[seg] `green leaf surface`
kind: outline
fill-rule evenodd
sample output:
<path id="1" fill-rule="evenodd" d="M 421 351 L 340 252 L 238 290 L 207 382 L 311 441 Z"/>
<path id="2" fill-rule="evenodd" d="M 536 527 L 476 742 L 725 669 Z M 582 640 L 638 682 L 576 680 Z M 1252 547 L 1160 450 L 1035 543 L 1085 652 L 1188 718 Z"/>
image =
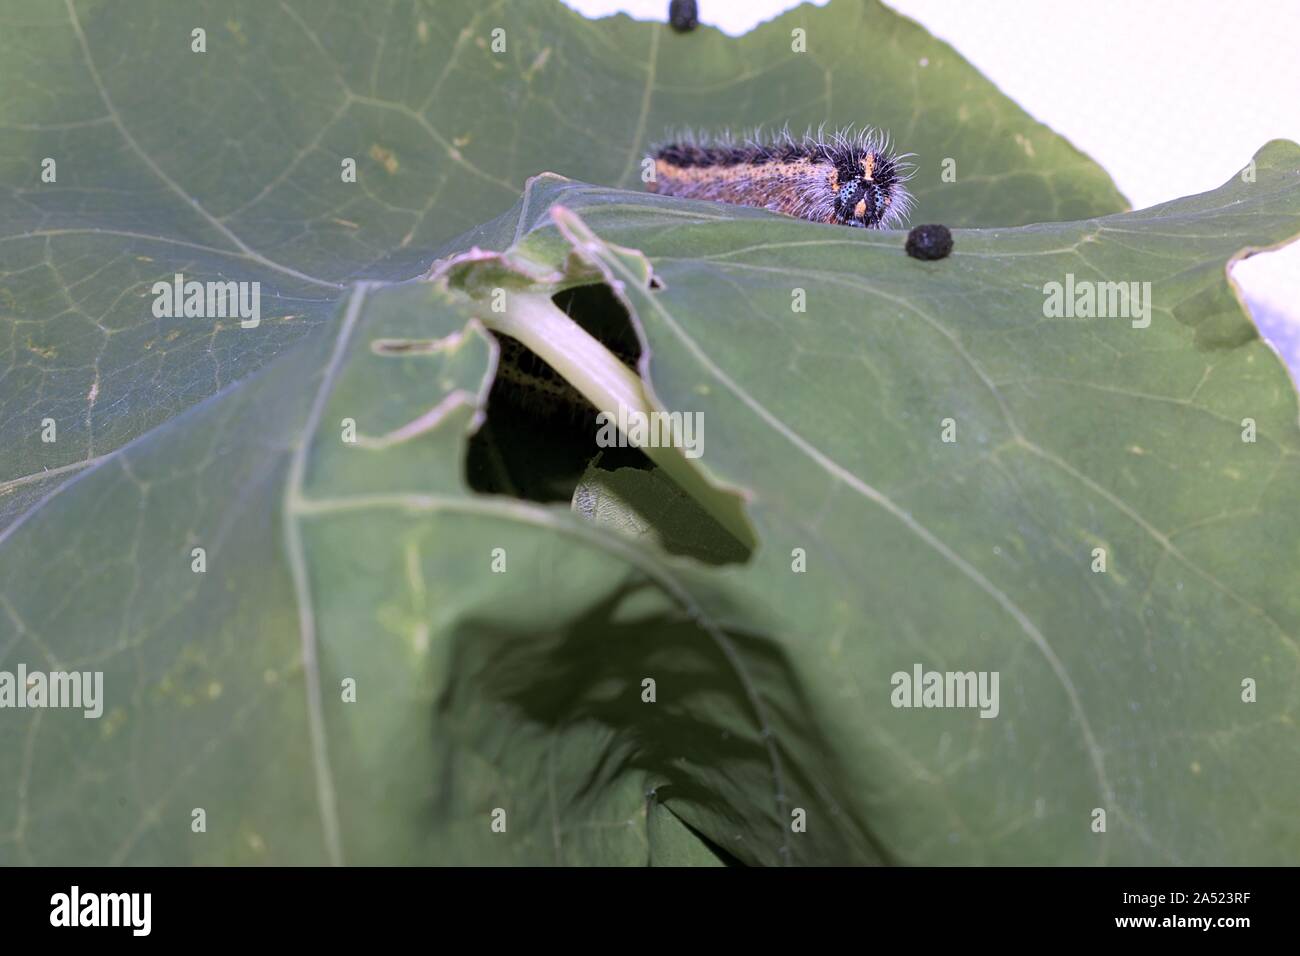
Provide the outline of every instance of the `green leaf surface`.
<path id="1" fill-rule="evenodd" d="M 78 471 L 258 368 L 327 321 L 355 278 L 392 281 L 418 275 L 446 242 L 514 206 L 528 177 L 547 170 L 589 182 L 636 188 L 647 146 L 669 129 L 865 123 L 891 130 L 903 150 L 918 153 L 918 216 L 961 224 L 1017 223 L 1115 212 L 1123 202 L 1104 172 L 1005 98 L 949 47 L 875 1 L 838 0 L 828 9 L 800 8 L 738 40 L 706 28 L 686 36 L 623 16 L 590 22 L 551 0 L 400 2 L 379 9 L 347 0 L 204 2 L 193 0 L 136 0 L 128 8 L 101 0 L 0 0 L 0 269 L 0 530 L 21 519 Z M 152 317 L 150 287 L 180 271 L 190 280 L 259 281 L 264 302 L 260 326 Z M 38 438 L 45 417 L 57 421 L 60 439 L 50 446 Z M 940 181 L 942 158 L 959 157 L 956 183 Z M 807 53 L 791 51 L 794 28 L 806 30 Z M 356 183 L 341 182 L 341 162 L 357 162 Z M 194 29 L 206 29 L 206 53 L 192 52 Z M 56 182 L 41 180 L 44 159 L 55 160 Z M 505 29 L 505 51 L 491 49 L 496 28 Z"/>
<path id="2" fill-rule="evenodd" d="M 676 830 L 654 848 L 661 808 L 740 862 L 1282 863 L 1297 859 L 1296 633 L 1300 633 L 1297 398 L 1285 371 L 1246 318 L 1224 274 L 1229 258 L 1300 233 L 1300 148 L 1279 141 L 1257 154 L 1258 178 L 1151 210 L 1077 223 L 957 232 L 953 258 L 920 264 L 901 253 L 901 239 L 540 177 L 513 212 L 479 233 L 575 279 L 600 268 L 625 298 L 648 348 L 651 385 L 664 406 L 705 415 L 704 468 L 745 495 L 759 543 L 750 564 L 709 569 L 551 507 L 469 492 L 463 458 L 493 368 L 487 302 L 436 284 L 358 285 L 320 335 L 88 471 L 8 537 L 0 567 L 6 662 L 105 671 L 108 706 L 98 722 L 67 711 L 7 711 L 0 762 L 18 769 L 0 784 L 0 857 L 17 862 L 647 862 L 684 852 Z M 1152 282 L 1152 322 L 1044 318 L 1043 284 L 1068 274 Z M 1000 673 L 1000 713 L 891 707 L 891 675 L 914 666 Z M 572 212 L 562 235 L 545 212 L 559 202 Z M 207 573 L 191 572 L 191 547 L 207 547 Z M 207 833 L 190 833 L 192 809 L 207 809 Z M 1241 418 L 1257 420 L 1259 441 L 1241 442 Z M 958 421 L 958 442 L 940 442 L 943 418 Z M 1242 678 L 1258 681 L 1258 702 L 1242 703 Z M 1089 569 L 1096 546 L 1110 556 L 1106 574 Z M 341 441 L 344 418 L 358 422 L 359 443 Z M 806 290 L 808 312 L 791 311 L 792 288 Z M 806 550 L 807 572 L 792 573 L 792 549 Z M 1096 807 L 1108 810 L 1107 832 L 1090 829 Z"/>
<path id="3" fill-rule="evenodd" d="M 1300 631 L 1297 394 L 1227 283 L 1227 261 L 1300 234 L 1300 149 L 1272 143 L 1258 154 L 1257 180 L 1128 215 L 1105 173 L 1008 102 L 946 46 L 874 2 L 799 9 L 739 40 L 617 19 L 590 23 L 550 3 L 316 4 L 70 3 L 0 2 L 0 269 L 0 668 L 103 670 L 104 717 L 63 710 L 0 710 L 0 863 L 700 863 L 1295 863 L 1300 857 L 1297 637 Z M 704 414 L 706 474 L 743 494 L 758 544 L 749 563 L 712 568 L 555 507 L 474 494 L 465 481 L 468 435 L 480 423 L 494 362 L 483 299 L 407 278 L 476 243 L 565 273 L 605 271 L 647 346 L 649 384 L 664 407 Z M 917 220 L 1000 227 L 958 230 L 952 259 L 922 264 L 902 255 L 902 235 L 821 227 L 751 210 L 669 200 L 635 191 L 638 159 L 662 127 L 826 122 L 884 125 L 919 162 Z M 150 315 L 151 284 L 182 270 L 187 278 L 262 281 L 261 326 Z M 890 677 L 914 666 L 1000 673 L 1000 714 L 893 708 Z M 1153 322 L 1045 318 L 1043 285 L 1066 279 L 1152 282 Z M 557 202 L 579 217 L 566 237 L 548 215 Z M 206 25 L 209 53 L 190 53 L 190 30 Z M 358 183 L 340 183 L 339 163 L 357 158 Z M 808 53 L 790 52 L 792 28 L 807 29 Z M 40 442 L 44 417 L 59 422 L 58 442 Z M 40 182 L 45 156 L 58 160 L 58 182 Z M 488 47 L 495 26 L 507 27 L 506 53 Z M 956 182 L 940 180 L 942 158 L 958 159 Z M 1243 679 L 1258 681 L 1258 702 L 1242 703 Z M 342 442 L 344 418 L 356 421 L 361 442 Z"/>
<path id="4" fill-rule="evenodd" d="M 686 554 L 710 564 L 744 561 L 748 558 L 748 551 L 661 470 L 623 467 L 608 471 L 594 461 L 581 478 L 573 494 L 572 510 L 584 518 L 636 539 L 642 539 L 672 554 Z"/>

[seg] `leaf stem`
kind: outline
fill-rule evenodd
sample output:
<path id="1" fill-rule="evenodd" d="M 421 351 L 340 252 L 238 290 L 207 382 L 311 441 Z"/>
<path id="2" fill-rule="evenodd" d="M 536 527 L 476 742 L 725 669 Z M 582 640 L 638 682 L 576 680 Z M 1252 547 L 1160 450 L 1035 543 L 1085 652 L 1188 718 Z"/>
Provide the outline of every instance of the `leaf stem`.
<path id="1" fill-rule="evenodd" d="M 516 339 L 549 364 L 601 412 L 606 412 L 616 424 L 622 408 L 626 418 L 638 414 L 648 416 L 655 411 L 646 395 L 641 378 L 593 336 L 559 309 L 546 293 L 510 293 L 505 313 L 488 312 L 480 317 L 487 327 Z M 711 484 L 685 455 L 677 440 L 669 445 L 637 446 L 748 549 L 754 546 L 754 536 L 737 496 Z"/>

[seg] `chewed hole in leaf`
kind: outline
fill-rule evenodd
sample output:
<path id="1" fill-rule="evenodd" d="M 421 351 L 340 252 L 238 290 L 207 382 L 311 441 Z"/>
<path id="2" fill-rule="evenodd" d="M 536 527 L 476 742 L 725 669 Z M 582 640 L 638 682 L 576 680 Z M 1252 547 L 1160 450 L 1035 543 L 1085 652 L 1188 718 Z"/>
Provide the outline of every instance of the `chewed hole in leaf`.
<path id="1" fill-rule="evenodd" d="M 575 512 L 609 528 L 650 539 L 671 553 L 688 554 L 711 564 L 748 561 L 751 551 L 724 528 L 635 447 L 600 447 L 597 409 L 550 364 L 513 337 L 494 331 L 500 350 L 497 372 L 490 390 L 484 423 L 471 438 L 466 463 L 467 482 L 475 492 L 510 496 L 532 501 L 571 503 Z M 554 304 L 633 370 L 642 354 L 640 344 L 624 306 L 606 284 L 591 284 L 563 290 L 552 297 Z"/>
<path id="2" fill-rule="evenodd" d="M 503 494 L 539 502 L 569 502 L 588 464 L 603 450 L 597 445 L 597 410 L 550 365 L 514 338 L 493 331 L 500 349 L 497 373 L 489 394 L 485 424 L 472 437 L 467 458 L 467 479 L 471 488 L 480 493 Z M 633 368 L 641 351 L 625 309 L 606 285 L 596 284 L 565 290 L 552 297 L 557 306 Z M 651 464 L 643 452 L 634 448 L 610 448 L 605 458 L 612 465 L 648 469 Z"/>

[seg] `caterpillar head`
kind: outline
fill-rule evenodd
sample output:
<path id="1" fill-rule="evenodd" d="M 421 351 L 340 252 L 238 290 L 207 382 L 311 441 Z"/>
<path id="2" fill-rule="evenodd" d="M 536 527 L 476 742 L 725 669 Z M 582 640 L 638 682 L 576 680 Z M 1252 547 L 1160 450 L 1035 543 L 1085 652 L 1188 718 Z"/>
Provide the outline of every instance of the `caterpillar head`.
<path id="1" fill-rule="evenodd" d="M 910 197 L 905 189 L 897 162 L 892 157 L 876 151 L 868 151 L 857 156 L 842 158 L 836 167 L 837 188 L 834 205 L 835 222 L 856 227 L 882 229 L 901 224 L 910 208 Z"/>

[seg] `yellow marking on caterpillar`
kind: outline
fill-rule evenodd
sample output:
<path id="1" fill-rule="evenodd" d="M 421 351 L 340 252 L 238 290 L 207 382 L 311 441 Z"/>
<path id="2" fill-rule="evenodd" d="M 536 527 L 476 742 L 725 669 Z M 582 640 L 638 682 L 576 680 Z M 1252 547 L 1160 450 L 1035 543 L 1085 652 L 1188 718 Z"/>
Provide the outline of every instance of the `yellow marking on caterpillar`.
<path id="1" fill-rule="evenodd" d="M 758 178 L 782 178 L 793 177 L 811 172 L 814 164 L 804 159 L 787 162 L 768 162 L 757 164 L 742 163 L 731 166 L 702 166 L 682 167 L 663 159 L 656 159 L 656 175 L 684 181 L 702 180 L 727 182 L 742 179 L 750 180 Z"/>
<path id="2" fill-rule="evenodd" d="M 873 180 L 875 157 L 874 153 L 870 153 L 859 162 L 864 172 L 864 178 L 869 181 Z"/>
<path id="3" fill-rule="evenodd" d="M 866 215 L 866 205 L 865 200 L 860 200 L 854 208 L 855 217 L 862 218 Z"/>

